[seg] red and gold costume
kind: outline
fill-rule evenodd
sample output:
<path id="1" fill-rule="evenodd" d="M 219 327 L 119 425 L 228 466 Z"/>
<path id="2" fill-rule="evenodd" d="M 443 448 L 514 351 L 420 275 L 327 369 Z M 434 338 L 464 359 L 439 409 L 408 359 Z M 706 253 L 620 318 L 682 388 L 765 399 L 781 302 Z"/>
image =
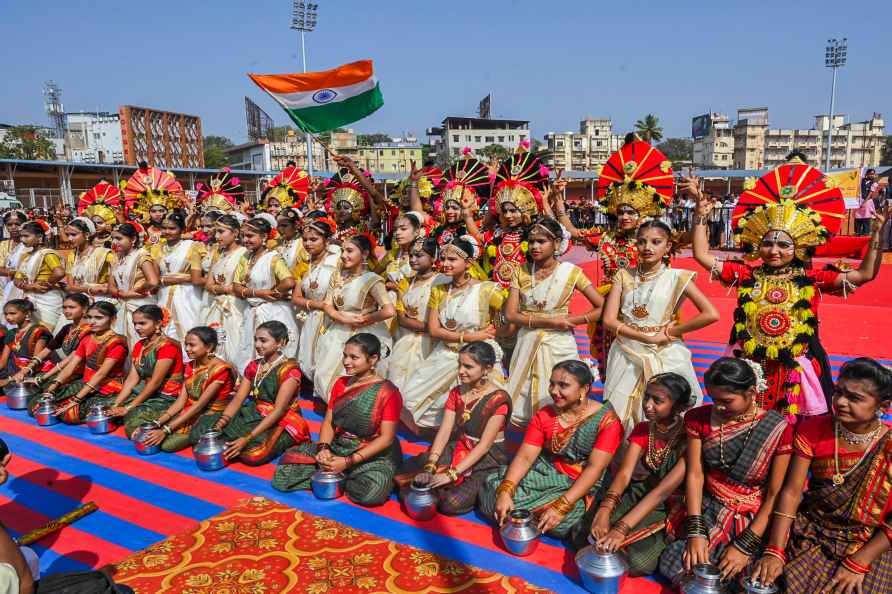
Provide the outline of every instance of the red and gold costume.
<path id="1" fill-rule="evenodd" d="M 150 224 L 149 210 L 154 206 L 163 206 L 168 212 L 185 205 L 185 196 L 182 186 L 170 171 L 165 172 L 157 168 L 141 163 L 139 167 L 123 186 L 125 210 L 133 213 L 145 223 L 148 244 L 155 245 L 162 241 L 160 227 Z"/>
<path id="2" fill-rule="evenodd" d="M 338 230 L 333 239 L 337 241 L 342 241 L 351 235 L 358 233 L 367 233 L 370 229 L 368 218 L 370 211 L 370 198 L 368 192 L 348 169 L 342 168 L 325 182 L 326 193 L 325 210 L 336 220 L 335 212 L 337 204 L 345 202 L 350 205 L 351 217 L 348 225 L 338 224 Z"/>
<path id="3" fill-rule="evenodd" d="M 300 208 L 305 201 L 309 191 L 310 179 L 307 172 L 293 165 L 289 165 L 273 178 L 269 182 L 261 194 L 262 205 L 264 209 L 268 209 L 270 200 L 277 200 L 282 208 Z"/>
<path id="4" fill-rule="evenodd" d="M 207 184 L 201 183 L 196 184 L 195 188 L 197 192 L 196 204 L 204 210 L 217 210 L 227 213 L 231 212 L 244 197 L 244 190 L 240 179 L 232 175 L 230 168 L 224 168 L 221 172 L 211 178 Z"/>
<path id="5" fill-rule="evenodd" d="M 438 224 L 434 229 L 431 234 L 440 247 L 447 245 L 454 239 L 469 234 L 463 218 L 455 223 L 446 223 L 444 211 L 446 204 L 450 202 L 473 213 L 478 211 L 482 192 L 487 191 L 490 183 L 487 166 L 467 153 L 464 158 L 456 162 L 447 170 L 444 176 L 445 182 L 439 194 L 433 201 L 433 215 Z"/>

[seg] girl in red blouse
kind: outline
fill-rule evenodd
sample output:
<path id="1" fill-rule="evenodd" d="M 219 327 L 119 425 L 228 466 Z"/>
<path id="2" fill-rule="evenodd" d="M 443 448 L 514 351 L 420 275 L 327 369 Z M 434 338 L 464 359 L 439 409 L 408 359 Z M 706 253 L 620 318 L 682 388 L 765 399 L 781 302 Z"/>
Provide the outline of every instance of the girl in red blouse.
<path id="1" fill-rule="evenodd" d="M 686 467 L 684 456 L 686 437 L 682 415 L 693 403 L 691 387 L 687 379 L 673 371 L 652 376 L 645 388 L 642 405 L 647 421 L 636 424 L 628 439 L 629 444 L 620 467 L 594 516 L 590 533 L 602 550 L 611 551 L 623 548 L 628 556 L 631 575 L 650 575 L 656 570 L 659 558 L 666 545 L 683 509 L 679 489 L 684 480 Z M 630 539 L 636 541 L 626 546 L 622 544 Z M 584 546 L 585 542 L 580 539 L 576 546 Z"/>
<path id="2" fill-rule="evenodd" d="M 216 422 L 231 399 L 238 373 L 231 364 L 217 357 L 214 352 L 218 345 L 218 336 L 215 330 L 206 326 L 199 326 L 188 331 L 185 337 L 185 351 L 190 360 L 185 367 L 185 379 L 178 398 L 156 421 L 159 428 L 151 432 L 144 440 L 145 445 L 160 445 L 163 451 L 175 452 L 197 443 L 203 433 Z"/>
<path id="3" fill-rule="evenodd" d="M 623 428 L 610 403 L 600 403 L 589 398 L 593 377 L 592 370 L 582 361 L 569 360 L 555 365 L 550 378 L 549 393 L 554 403 L 541 408 L 532 418 L 527 428 L 523 443 L 511 464 L 488 477 L 480 494 L 481 511 L 501 524 L 507 520 L 510 512 L 516 508 L 530 510 L 538 515 L 538 529 L 559 538 L 566 536 L 579 525 L 589 504 L 600 493 L 605 472 L 622 439 Z"/>
<path id="4" fill-rule="evenodd" d="M 858 358 L 842 365 L 833 395 L 832 413 L 803 420 L 797 427 L 792 462 L 774 512 L 769 543 L 753 573 L 763 584 L 772 582 L 782 574 L 789 594 L 815 594 L 821 592 L 840 594 L 884 594 L 892 591 L 892 471 L 892 433 L 881 421 L 882 414 L 892 403 L 892 373 L 872 359 Z"/>
<path id="5" fill-rule="evenodd" d="M 695 408 L 687 413 L 684 420 L 687 433 L 686 474 L 687 540 L 678 540 L 668 545 L 660 557 L 660 572 L 676 583 L 697 564 L 713 564 L 719 567 L 723 581 L 730 579 L 745 569 L 761 550 L 762 537 L 766 532 L 775 500 L 780 490 L 790 458 L 793 433 L 783 414 L 775 409 L 764 410 L 758 405 L 757 396 L 766 387 L 761 368 L 753 362 L 743 359 L 723 357 L 713 363 L 705 374 L 705 384 L 713 403 Z"/>
<path id="6" fill-rule="evenodd" d="M 496 362 L 496 351 L 488 342 L 472 342 L 463 346 L 459 352 L 458 365 L 458 377 L 460 385 L 450 390 L 438 431 L 428 451 L 404 464 L 397 482 L 407 484 L 412 480 L 428 484 L 435 489 L 438 510 L 447 515 L 460 515 L 471 511 L 476 504 L 478 493 L 486 477 L 500 466 L 507 464 L 508 459 L 504 441 L 504 430 L 512 408 L 509 394 L 490 380 L 489 375 Z"/>
<path id="7" fill-rule="evenodd" d="M 135 343 L 131 356 L 131 367 L 124 384 L 109 413 L 113 416 L 124 416 L 125 433 L 130 437 L 141 424 L 155 421 L 174 401 L 179 394 L 182 386 L 184 368 L 180 343 L 163 334 L 168 312 L 153 304 L 139 306 L 132 315 L 134 328 L 140 339 Z"/>
<path id="8" fill-rule="evenodd" d="M 122 387 L 123 368 L 128 354 L 126 339 L 111 330 L 118 310 L 108 301 L 100 301 L 93 304 L 87 312 L 85 319 L 90 326 L 90 333 L 82 339 L 75 351 L 75 355 L 66 366 L 47 386 L 46 392 L 53 395 L 56 400 L 62 402 L 53 413 L 61 416 L 63 422 L 71 424 L 83 423 L 92 405 L 96 403 L 111 404 Z"/>
<path id="9" fill-rule="evenodd" d="M 317 466 L 326 471 L 345 474 L 345 492 L 350 500 L 364 506 L 378 506 L 386 502 L 392 490 L 396 470 L 402 459 L 400 444 L 396 434 L 402 403 L 400 392 L 393 384 L 376 373 L 375 367 L 381 356 L 381 342 L 372 333 L 358 333 L 347 339 L 343 352 L 343 364 L 346 374 L 335 381 L 317 443 L 304 443 L 289 449 L 281 458 L 272 481 L 273 488 L 284 491 L 307 489 Z"/>

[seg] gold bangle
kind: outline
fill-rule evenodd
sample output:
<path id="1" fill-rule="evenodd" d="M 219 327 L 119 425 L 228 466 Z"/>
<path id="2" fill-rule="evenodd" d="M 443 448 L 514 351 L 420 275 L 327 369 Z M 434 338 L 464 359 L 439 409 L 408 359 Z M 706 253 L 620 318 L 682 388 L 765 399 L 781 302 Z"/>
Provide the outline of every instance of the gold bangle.
<path id="1" fill-rule="evenodd" d="M 615 336 L 619 337 L 621 328 L 626 324 L 623 323 L 619 323 L 615 331 Z"/>
<path id="2" fill-rule="evenodd" d="M 795 520 L 797 516 L 794 514 L 790 514 L 776 510 L 772 512 L 772 514 L 777 516 L 790 519 Z"/>
<path id="3" fill-rule="evenodd" d="M 459 479 L 459 474 L 457 470 L 453 467 L 448 467 L 444 472 L 445 475 L 450 478 L 451 482 L 455 482 Z"/>
<path id="4" fill-rule="evenodd" d="M 435 473 L 437 468 L 436 464 L 432 462 L 427 462 L 423 467 L 423 471 L 431 474 Z"/>
<path id="5" fill-rule="evenodd" d="M 464 345 L 464 333 L 460 333 L 459 336 L 459 343 L 460 345 Z"/>
<path id="6" fill-rule="evenodd" d="M 501 495 L 506 494 L 513 498 L 517 488 L 517 484 L 512 481 L 507 480 L 503 480 L 500 484 L 496 491 L 496 498 L 498 499 Z"/>
<path id="7" fill-rule="evenodd" d="M 558 499 L 554 500 L 550 505 L 551 508 L 558 513 L 564 516 L 568 514 L 575 506 L 575 504 L 569 502 L 565 495 L 561 495 Z"/>
<path id="8" fill-rule="evenodd" d="M 532 329 L 532 314 L 528 314 L 527 324 L 528 328 Z"/>

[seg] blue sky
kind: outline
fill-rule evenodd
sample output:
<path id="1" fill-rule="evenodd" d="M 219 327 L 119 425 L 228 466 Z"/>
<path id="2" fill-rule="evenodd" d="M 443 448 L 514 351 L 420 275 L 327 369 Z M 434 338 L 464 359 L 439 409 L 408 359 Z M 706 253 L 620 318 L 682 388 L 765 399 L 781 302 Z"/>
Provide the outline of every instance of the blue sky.
<path id="1" fill-rule="evenodd" d="M 884 2 L 696 2 L 479 0 L 470 2 L 320 0 L 319 28 L 308 36 L 309 69 L 325 69 L 360 58 L 373 58 L 385 98 L 385 107 L 353 127 L 363 132 L 422 133 L 447 115 L 472 115 L 484 94 L 494 92 L 494 116 L 532 120 L 533 136 L 540 139 L 546 132 L 576 129 L 582 116 L 611 116 L 621 133 L 646 113 L 658 114 L 669 136 L 689 136 L 691 116 L 711 110 L 734 114 L 741 106 L 768 106 L 772 127 L 811 127 L 814 115 L 828 110 L 830 73 L 822 64 L 827 37 L 848 37 L 850 64 L 841 71 L 836 110 L 861 121 L 877 110 L 892 118 L 892 42 L 887 32 L 888 8 Z M 193 0 L 138 2 L 99 0 L 5 0 L 0 19 L 4 92 L 0 104 L 0 123 L 45 123 L 41 91 L 44 80 L 53 79 L 61 86 L 66 110 L 116 110 L 120 104 L 132 104 L 200 115 L 205 134 L 222 134 L 240 142 L 245 139 L 244 95 L 256 100 L 279 124 L 287 123 L 282 111 L 244 76 L 247 71 L 265 73 L 300 71 L 299 40 L 290 25 L 290 0 Z"/>

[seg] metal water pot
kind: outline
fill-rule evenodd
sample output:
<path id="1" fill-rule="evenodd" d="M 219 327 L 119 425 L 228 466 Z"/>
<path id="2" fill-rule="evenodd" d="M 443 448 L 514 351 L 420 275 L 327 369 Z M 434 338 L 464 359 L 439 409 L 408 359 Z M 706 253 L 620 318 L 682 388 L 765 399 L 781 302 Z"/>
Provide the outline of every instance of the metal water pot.
<path id="1" fill-rule="evenodd" d="M 779 589 L 777 585 L 773 583 L 767 584 L 762 584 L 760 581 L 752 582 L 750 577 L 745 577 L 740 580 L 740 582 L 744 590 L 748 594 L 776 594 Z"/>
<path id="2" fill-rule="evenodd" d="M 317 499 L 328 500 L 339 498 L 343 495 L 343 486 L 345 478 L 343 474 L 318 469 L 311 477 L 311 489 L 314 495 Z"/>
<path id="3" fill-rule="evenodd" d="M 213 471 L 221 469 L 225 466 L 225 461 L 223 457 L 223 453 L 225 449 L 225 442 L 220 431 L 213 430 L 209 430 L 200 437 L 198 442 L 193 446 L 193 452 L 196 463 L 199 469 L 206 471 Z"/>
<path id="4" fill-rule="evenodd" d="M 579 550 L 574 558 L 579 571 L 582 584 L 587 591 L 597 594 L 618 594 L 622 588 L 628 574 L 629 566 L 625 557 L 619 552 L 601 552 L 592 544 Z"/>
<path id="5" fill-rule="evenodd" d="M 147 422 L 141 424 L 134 432 L 131 438 L 135 445 L 137 452 L 141 455 L 148 456 L 156 453 L 160 451 L 160 444 L 150 445 L 152 446 L 145 445 L 144 440 L 150 432 L 158 428 L 157 424 L 151 422 Z"/>
<path id="6" fill-rule="evenodd" d="M 424 521 L 432 519 L 436 513 L 436 499 L 428 482 L 424 481 L 413 480 L 409 490 L 404 499 L 405 508 L 408 516 L 415 520 Z"/>
<path id="7" fill-rule="evenodd" d="M 539 533 L 533 522 L 533 515 L 529 510 L 515 509 L 509 513 L 508 519 L 500 529 L 500 533 L 503 543 L 510 553 L 519 556 L 526 556 L 532 554 L 538 546 L 539 540 Z"/>
<path id="8" fill-rule="evenodd" d="M 38 388 L 36 384 L 32 382 L 26 382 L 24 383 L 10 383 L 4 388 L 4 392 L 7 398 L 7 405 L 9 409 L 16 410 L 23 410 L 27 408 L 27 400 L 38 393 Z"/>
<path id="9" fill-rule="evenodd" d="M 39 426 L 51 426 L 59 423 L 59 418 L 52 413 L 56 408 L 54 400 L 50 394 L 39 399 L 34 415 Z"/>
<path id="10" fill-rule="evenodd" d="M 718 568 L 711 564 L 700 564 L 693 567 L 693 576 L 684 583 L 681 589 L 683 594 L 725 594 L 726 592 L 722 585 L 720 572 Z"/>
<path id="11" fill-rule="evenodd" d="M 108 413 L 108 407 L 103 403 L 99 402 L 92 405 L 86 418 L 86 423 L 91 433 L 96 434 L 105 434 L 110 432 L 113 428 L 112 418 Z"/>

